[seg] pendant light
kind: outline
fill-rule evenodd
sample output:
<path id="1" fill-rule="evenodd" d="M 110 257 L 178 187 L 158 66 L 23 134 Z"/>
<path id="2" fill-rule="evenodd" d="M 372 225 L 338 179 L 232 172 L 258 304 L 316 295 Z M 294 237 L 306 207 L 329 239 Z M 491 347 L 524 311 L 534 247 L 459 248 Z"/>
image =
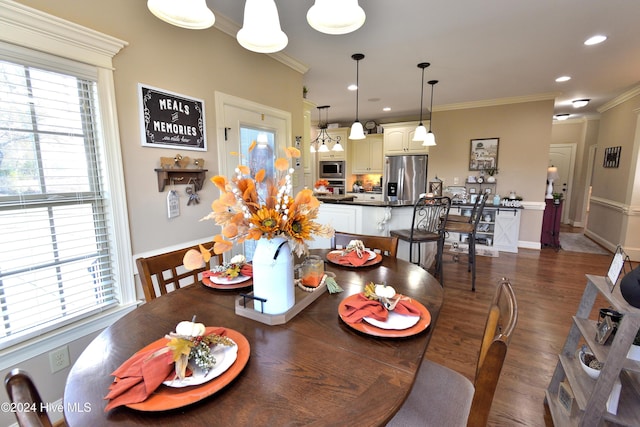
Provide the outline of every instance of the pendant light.
<path id="1" fill-rule="evenodd" d="M 352 55 L 352 59 L 356 61 L 357 66 L 356 81 L 356 117 L 354 122 L 351 127 L 349 138 L 353 140 L 358 140 L 365 139 L 365 137 L 362 125 L 358 118 L 358 106 L 359 84 L 359 61 L 365 57 L 364 54 L 358 53 Z"/>
<path id="2" fill-rule="evenodd" d="M 244 14 L 243 27 L 237 32 L 237 39 L 240 45 L 248 50 L 259 53 L 275 53 L 285 48 L 288 43 L 288 37 L 281 29 L 277 8 L 274 0 L 246 0 Z"/>
<path id="3" fill-rule="evenodd" d="M 205 0 L 147 0 L 147 8 L 158 18 L 170 24 L 184 28 L 191 29 L 203 29 L 211 27 L 215 21 L 215 17 L 213 13 L 207 6 Z"/>
<path id="4" fill-rule="evenodd" d="M 310 150 L 312 153 L 319 152 L 329 152 L 329 144 L 334 144 L 330 151 L 344 151 L 344 149 L 340 143 L 341 137 L 337 135 L 334 139 L 327 133 L 328 123 L 328 110 L 331 106 L 318 106 L 318 124 L 319 134 L 310 144 Z M 323 124 L 321 116 L 322 111 L 326 111 L 326 118 Z"/>
<path id="5" fill-rule="evenodd" d="M 427 62 L 423 62 L 416 65 L 418 68 L 422 69 L 421 91 L 420 112 L 420 121 L 414 133 L 413 141 L 422 141 L 424 142 L 427 136 L 427 131 L 424 125 L 422 120 L 423 108 L 424 81 L 424 77 L 425 69 L 431 65 Z"/>
<path id="6" fill-rule="evenodd" d="M 307 21 L 311 27 L 320 32 L 327 34 L 337 35 L 346 34 L 357 30 L 364 24 L 366 17 L 364 10 L 359 5 L 357 0 L 315 0 L 315 4 L 307 11 Z"/>
<path id="7" fill-rule="evenodd" d="M 431 80 L 427 83 L 431 86 L 431 93 L 430 116 L 430 122 L 429 131 L 426 136 L 423 142 L 422 146 L 435 146 L 436 144 L 435 137 L 431 130 L 432 126 L 433 116 L 433 97 L 434 87 L 438 82 L 438 80 Z"/>

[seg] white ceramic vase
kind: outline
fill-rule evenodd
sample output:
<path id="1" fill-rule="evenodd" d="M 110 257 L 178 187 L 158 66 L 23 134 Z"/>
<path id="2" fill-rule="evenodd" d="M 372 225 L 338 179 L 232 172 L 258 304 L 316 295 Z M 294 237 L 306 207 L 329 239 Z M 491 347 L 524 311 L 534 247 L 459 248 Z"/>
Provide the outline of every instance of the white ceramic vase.
<path id="1" fill-rule="evenodd" d="M 255 297 L 263 298 L 267 300 L 263 305 L 263 312 L 267 314 L 280 314 L 289 310 L 295 303 L 294 267 L 293 256 L 287 240 L 281 236 L 270 239 L 262 238 L 257 242 L 253 258 L 253 292 Z M 256 310 L 260 312 L 260 303 L 256 301 L 254 305 Z"/>

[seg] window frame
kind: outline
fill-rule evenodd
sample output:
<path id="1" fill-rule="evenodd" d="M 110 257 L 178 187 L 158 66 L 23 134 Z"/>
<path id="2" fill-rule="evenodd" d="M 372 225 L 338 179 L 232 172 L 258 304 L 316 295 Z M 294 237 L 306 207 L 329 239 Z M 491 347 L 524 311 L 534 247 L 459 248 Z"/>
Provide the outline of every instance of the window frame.
<path id="1" fill-rule="evenodd" d="M 113 308 L 12 346 L 0 351 L 0 369 L 4 369 L 105 328 L 138 305 L 135 294 L 134 271 L 132 259 L 123 167 L 118 126 L 112 58 L 129 43 L 9 0 L 0 0 L 0 42 L 4 42 L 3 47 L 5 54 L 12 51 L 17 55 L 28 55 L 35 61 L 41 61 L 42 67 L 53 66 L 58 70 L 71 66 L 76 71 L 91 67 L 93 73 L 97 75 L 98 104 L 101 137 L 106 176 L 105 190 L 109 193 L 109 216 L 110 226 L 114 231 L 113 240 L 113 269 L 120 304 Z M 26 54 L 24 49 L 30 49 Z"/>

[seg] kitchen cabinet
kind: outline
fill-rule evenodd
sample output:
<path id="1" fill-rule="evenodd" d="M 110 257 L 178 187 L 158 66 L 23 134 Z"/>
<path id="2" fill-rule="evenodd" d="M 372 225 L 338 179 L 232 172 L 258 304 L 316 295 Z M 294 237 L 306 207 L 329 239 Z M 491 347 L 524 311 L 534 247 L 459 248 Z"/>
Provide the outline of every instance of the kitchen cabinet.
<path id="1" fill-rule="evenodd" d="M 522 208 L 511 208 L 486 204 L 484 208 L 476 232 L 476 244 L 480 244 L 492 247 L 500 251 L 514 253 L 518 253 L 518 244 L 521 212 Z M 450 215 L 471 215 L 473 205 L 452 205 L 450 209 Z M 450 243 L 459 242 L 461 237 L 456 233 L 450 233 L 446 240 Z"/>
<path id="2" fill-rule="evenodd" d="M 590 426 L 611 425 L 640 426 L 640 392 L 638 382 L 640 374 L 640 362 L 627 359 L 627 353 L 640 326 L 640 309 L 631 306 L 623 299 L 618 286 L 611 290 L 605 277 L 590 275 L 586 275 L 587 282 L 583 295 L 557 363 L 553 376 L 545 393 L 545 399 L 555 426 Z M 596 338 L 597 322 L 588 318 L 594 310 L 595 299 L 602 300 L 623 315 L 616 332 L 610 344 L 599 344 Z M 585 343 L 594 355 L 603 365 L 598 378 L 594 380 L 583 371 L 576 353 L 581 343 Z M 607 401 L 618 378 L 622 385 L 616 415 L 607 411 Z M 570 388 L 574 400 L 566 405 L 561 404 L 558 397 L 561 382 Z M 572 411 L 565 410 L 568 406 Z"/>
<path id="3" fill-rule="evenodd" d="M 384 125 L 384 151 L 385 155 L 396 155 L 419 154 L 424 154 L 428 153 L 428 147 L 423 146 L 421 141 L 413 141 L 413 137 L 418 123 L 410 123 L 388 124 Z M 423 122 L 428 128 L 428 123 Z"/>
<path id="4" fill-rule="evenodd" d="M 382 193 L 365 192 L 361 193 L 357 193 L 349 192 L 348 195 L 354 197 L 354 200 L 363 201 L 383 201 L 383 197 Z"/>
<path id="5" fill-rule="evenodd" d="M 383 171 L 384 156 L 383 151 L 383 134 L 368 134 L 365 140 L 350 141 L 351 171 L 352 174 L 370 174 L 374 173 L 381 174 Z"/>
<path id="6" fill-rule="evenodd" d="M 335 128 L 333 129 L 327 129 L 327 132 L 331 138 L 340 137 L 340 143 L 344 149 L 344 151 L 331 151 L 332 146 L 329 147 L 330 150 L 327 152 L 317 152 L 317 158 L 319 161 L 332 160 L 347 160 L 348 144 L 348 128 Z"/>

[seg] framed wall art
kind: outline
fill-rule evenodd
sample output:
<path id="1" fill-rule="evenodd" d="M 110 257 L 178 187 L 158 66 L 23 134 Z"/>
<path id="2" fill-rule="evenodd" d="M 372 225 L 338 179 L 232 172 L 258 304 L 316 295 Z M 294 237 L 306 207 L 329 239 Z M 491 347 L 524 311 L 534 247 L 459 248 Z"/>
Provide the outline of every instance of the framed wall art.
<path id="1" fill-rule="evenodd" d="M 497 169 L 498 159 L 498 150 L 499 138 L 488 138 L 484 139 L 472 139 L 470 143 L 470 155 L 469 170 L 474 170 Z"/>
<path id="2" fill-rule="evenodd" d="M 619 167 L 620 156 L 621 152 L 621 145 L 616 147 L 611 147 L 605 148 L 603 167 L 608 168 L 615 168 Z"/>
<path id="3" fill-rule="evenodd" d="M 165 90 L 141 84 L 138 84 L 138 91 L 140 114 L 140 124 L 142 145 L 147 147 L 178 148 L 185 150 L 207 151 L 207 144 L 205 130 L 205 120 L 204 101 L 200 99 L 189 97 Z"/>

